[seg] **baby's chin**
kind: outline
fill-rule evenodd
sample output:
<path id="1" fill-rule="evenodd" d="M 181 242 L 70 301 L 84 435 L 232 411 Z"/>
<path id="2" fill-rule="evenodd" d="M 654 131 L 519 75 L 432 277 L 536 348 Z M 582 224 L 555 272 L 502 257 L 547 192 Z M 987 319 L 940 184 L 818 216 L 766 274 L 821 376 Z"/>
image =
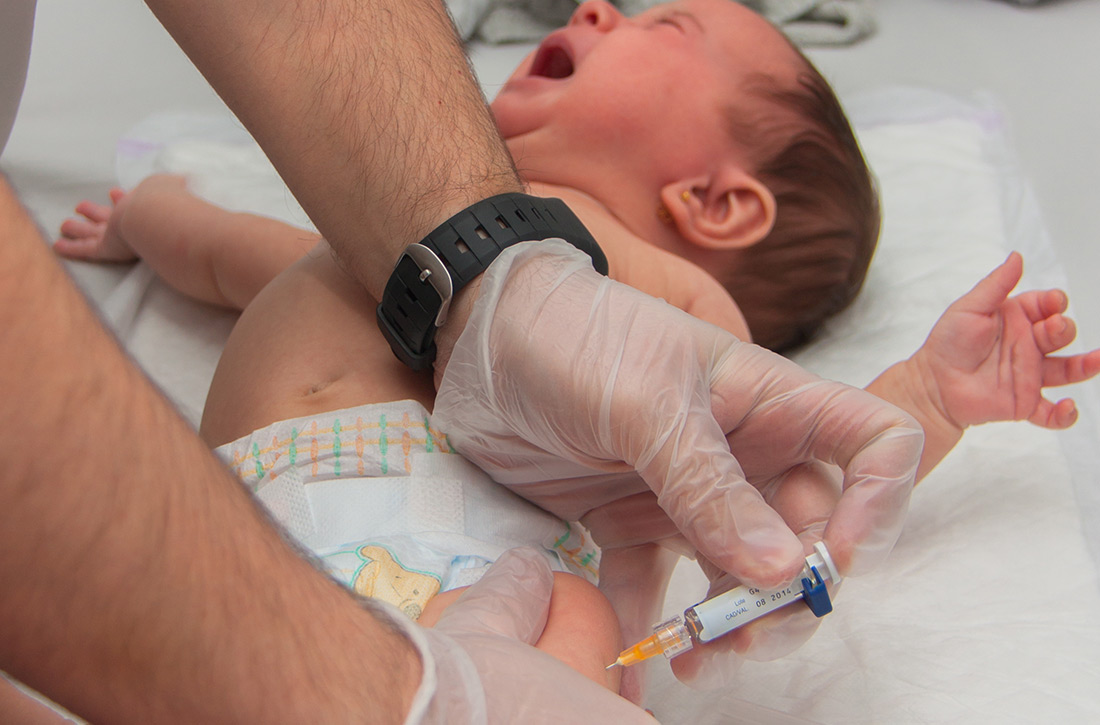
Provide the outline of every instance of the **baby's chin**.
<path id="1" fill-rule="evenodd" d="M 524 122 L 518 108 L 516 108 L 517 100 L 509 97 L 507 89 L 502 89 L 490 105 L 490 109 L 497 127 L 502 137 L 506 140 L 521 135 L 523 131 Z"/>

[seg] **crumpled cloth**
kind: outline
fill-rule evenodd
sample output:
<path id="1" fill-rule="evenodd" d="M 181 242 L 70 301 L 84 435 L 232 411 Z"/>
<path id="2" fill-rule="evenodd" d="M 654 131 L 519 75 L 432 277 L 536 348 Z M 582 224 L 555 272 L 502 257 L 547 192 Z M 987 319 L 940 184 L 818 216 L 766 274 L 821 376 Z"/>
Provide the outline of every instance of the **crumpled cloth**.
<path id="1" fill-rule="evenodd" d="M 799 46 L 849 45 L 868 36 L 875 31 L 875 16 L 871 0 L 738 0 L 744 5 L 764 16 L 779 27 Z M 489 43 L 528 42 L 540 39 L 552 30 L 563 25 L 579 4 L 577 0 L 447 0 L 447 5 L 464 40 L 479 40 Z M 663 0 L 610 0 L 626 14 L 631 15 L 659 4 Z"/>

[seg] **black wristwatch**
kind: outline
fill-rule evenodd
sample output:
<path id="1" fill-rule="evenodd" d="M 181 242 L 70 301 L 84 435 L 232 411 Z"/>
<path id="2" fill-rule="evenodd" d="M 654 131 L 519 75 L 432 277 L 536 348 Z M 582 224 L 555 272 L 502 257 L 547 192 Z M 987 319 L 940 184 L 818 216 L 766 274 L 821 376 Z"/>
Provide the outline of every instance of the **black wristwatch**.
<path id="1" fill-rule="evenodd" d="M 385 288 L 377 313 L 378 324 L 398 359 L 414 370 L 424 370 L 432 365 L 436 356 L 435 331 L 444 323 L 454 295 L 487 268 L 505 248 L 521 242 L 560 238 L 588 254 L 596 271 L 606 275 L 608 270 L 606 257 L 584 225 L 560 199 L 535 197 L 517 193 L 507 193 L 480 201 L 458 213 L 436 228 L 419 243 L 410 245 L 399 258 Z"/>

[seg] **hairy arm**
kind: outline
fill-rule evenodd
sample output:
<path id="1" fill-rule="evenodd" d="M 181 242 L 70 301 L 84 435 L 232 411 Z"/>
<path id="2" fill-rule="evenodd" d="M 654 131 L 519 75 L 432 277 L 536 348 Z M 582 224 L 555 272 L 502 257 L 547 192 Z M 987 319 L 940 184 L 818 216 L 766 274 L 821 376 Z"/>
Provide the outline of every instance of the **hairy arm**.
<path id="1" fill-rule="evenodd" d="M 147 0 L 148 5 L 261 145 L 322 234 L 371 295 L 379 299 L 396 257 L 406 245 L 417 241 L 450 216 L 475 201 L 496 194 L 522 188 L 442 3 L 437 0 L 238 0 Z"/>
<path id="2" fill-rule="evenodd" d="M 66 276 L 4 182 L 0 180 L 0 386 L 4 401 L 0 435 L 14 455 L 0 475 L 0 668 L 90 721 L 193 722 L 330 722 L 401 721 L 419 682 L 419 659 L 409 642 L 363 610 L 353 598 L 295 554 L 244 491 L 114 343 Z"/>

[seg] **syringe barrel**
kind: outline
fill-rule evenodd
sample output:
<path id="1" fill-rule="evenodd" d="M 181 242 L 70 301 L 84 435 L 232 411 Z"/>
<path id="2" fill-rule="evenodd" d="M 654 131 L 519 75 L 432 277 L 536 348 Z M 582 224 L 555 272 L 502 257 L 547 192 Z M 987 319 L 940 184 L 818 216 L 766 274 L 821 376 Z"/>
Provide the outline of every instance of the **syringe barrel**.
<path id="1" fill-rule="evenodd" d="M 839 581 L 839 575 L 824 544 L 820 541 L 815 547 L 815 552 L 806 558 L 803 575 L 787 586 L 772 590 L 765 590 L 744 586 L 736 588 L 688 608 L 684 613 L 687 626 L 698 641 L 708 642 L 773 611 L 803 598 L 802 576 L 811 574 L 811 568 L 825 581 Z"/>
<path id="2" fill-rule="evenodd" d="M 685 617 L 699 642 L 708 642 L 775 610 L 801 598 L 802 591 L 799 585 L 793 583 L 783 588 L 766 591 L 745 586 L 741 586 L 691 607 L 685 611 Z"/>

